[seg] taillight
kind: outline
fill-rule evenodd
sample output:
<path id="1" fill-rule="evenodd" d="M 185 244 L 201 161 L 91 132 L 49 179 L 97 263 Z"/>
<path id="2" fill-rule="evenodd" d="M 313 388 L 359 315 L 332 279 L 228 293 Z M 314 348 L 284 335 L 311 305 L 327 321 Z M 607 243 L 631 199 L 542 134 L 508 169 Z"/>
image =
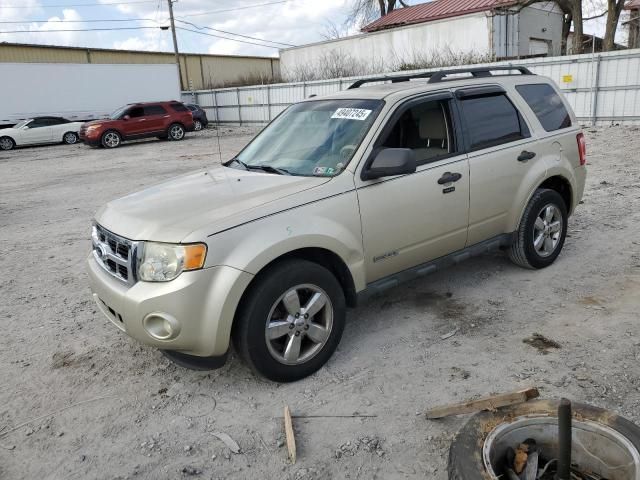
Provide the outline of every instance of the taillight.
<path id="1" fill-rule="evenodd" d="M 582 166 L 586 165 L 586 141 L 583 133 L 579 133 L 577 136 L 577 139 L 579 155 L 580 166 Z"/>

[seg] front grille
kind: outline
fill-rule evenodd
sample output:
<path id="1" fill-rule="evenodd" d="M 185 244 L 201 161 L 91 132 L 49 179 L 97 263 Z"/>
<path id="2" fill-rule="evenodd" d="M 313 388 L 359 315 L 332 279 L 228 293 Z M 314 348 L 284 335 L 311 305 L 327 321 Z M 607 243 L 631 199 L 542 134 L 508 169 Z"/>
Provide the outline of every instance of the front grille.
<path id="1" fill-rule="evenodd" d="M 92 233 L 93 253 L 96 260 L 101 267 L 114 277 L 128 284 L 133 285 L 136 281 L 136 259 L 137 243 L 117 235 L 96 224 L 93 228 Z"/>

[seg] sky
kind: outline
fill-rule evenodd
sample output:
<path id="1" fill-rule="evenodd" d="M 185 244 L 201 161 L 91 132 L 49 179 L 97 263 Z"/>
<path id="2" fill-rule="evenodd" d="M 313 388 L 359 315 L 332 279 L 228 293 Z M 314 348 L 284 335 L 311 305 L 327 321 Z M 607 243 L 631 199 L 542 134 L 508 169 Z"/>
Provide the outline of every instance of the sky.
<path id="1" fill-rule="evenodd" d="M 341 26 L 346 20 L 351 0 L 233 0 L 221 1 L 203 0 L 178 0 L 173 3 L 180 52 L 273 56 L 278 56 L 278 47 L 305 44 L 323 40 L 329 23 Z M 168 26 L 168 0 L 0 0 L 0 39 L 8 42 L 156 51 L 173 51 L 171 30 L 160 30 L 161 26 Z M 585 33 L 603 34 L 604 19 L 585 24 Z M 122 30 L 79 32 L 56 32 L 52 30 L 79 30 L 90 29 L 118 29 Z M 419 0 L 412 0 L 412 4 L 423 3 Z M 22 33 L 1 33 L 18 30 Z M 273 42 L 266 46 L 262 40 Z M 128 29 L 133 27 L 145 27 L 140 29 Z M 349 33 L 357 33 L 353 27 Z"/>

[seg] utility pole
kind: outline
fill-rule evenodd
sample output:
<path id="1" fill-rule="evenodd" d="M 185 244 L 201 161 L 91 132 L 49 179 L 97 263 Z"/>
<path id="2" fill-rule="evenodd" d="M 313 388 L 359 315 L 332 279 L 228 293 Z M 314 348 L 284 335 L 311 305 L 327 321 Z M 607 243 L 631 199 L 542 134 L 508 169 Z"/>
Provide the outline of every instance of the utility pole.
<path id="1" fill-rule="evenodd" d="M 168 7 L 170 18 L 170 22 L 173 39 L 174 50 L 175 54 L 175 60 L 177 65 L 180 82 L 180 88 L 182 92 L 184 89 L 182 78 L 181 66 L 180 61 L 177 40 L 175 25 L 174 20 L 173 9 L 172 5 L 174 0 L 168 0 Z"/>

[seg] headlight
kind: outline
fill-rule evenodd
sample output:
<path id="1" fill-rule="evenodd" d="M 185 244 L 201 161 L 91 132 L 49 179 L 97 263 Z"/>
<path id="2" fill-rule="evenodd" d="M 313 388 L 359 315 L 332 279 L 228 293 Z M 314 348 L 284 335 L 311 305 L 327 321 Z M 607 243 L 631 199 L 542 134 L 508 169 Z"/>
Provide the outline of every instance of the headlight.
<path id="1" fill-rule="evenodd" d="M 198 244 L 184 245 L 148 242 L 144 242 L 138 269 L 138 276 L 140 280 L 152 282 L 160 282 L 173 280 L 184 271 L 201 269 L 205 261 L 207 248 L 205 244 Z"/>
<path id="2" fill-rule="evenodd" d="M 103 125 L 97 124 L 99 125 L 91 125 L 87 127 L 87 131 L 90 131 L 95 130 L 101 127 Z"/>

